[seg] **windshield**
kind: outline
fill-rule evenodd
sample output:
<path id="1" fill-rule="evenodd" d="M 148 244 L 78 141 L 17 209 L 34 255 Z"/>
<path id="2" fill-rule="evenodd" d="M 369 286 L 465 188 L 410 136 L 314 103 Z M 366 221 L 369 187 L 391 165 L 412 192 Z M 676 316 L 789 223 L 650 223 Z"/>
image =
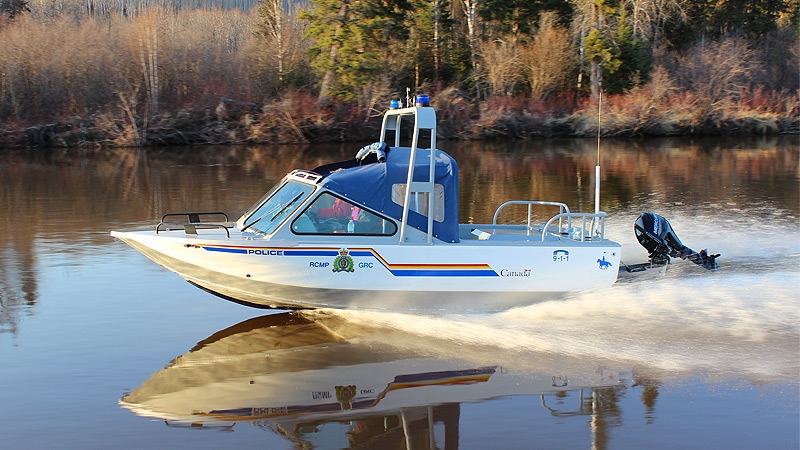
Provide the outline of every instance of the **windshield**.
<path id="1" fill-rule="evenodd" d="M 304 184 L 293 181 L 289 181 L 276 191 L 251 214 L 245 219 L 242 231 L 249 230 L 265 234 L 270 234 L 274 232 L 288 216 L 298 208 L 314 189 L 314 186 Z"/>
<path id="2" fill-rule="evenodd" d="M 297 234 L 305 234 L 318 235 L 347 233 L 362 235 L 391 236 L 397 231 L 396 225 L 390 220 L 344 199 L 326 192 L 319 195 L 292 224 L 292 231 Z"/>

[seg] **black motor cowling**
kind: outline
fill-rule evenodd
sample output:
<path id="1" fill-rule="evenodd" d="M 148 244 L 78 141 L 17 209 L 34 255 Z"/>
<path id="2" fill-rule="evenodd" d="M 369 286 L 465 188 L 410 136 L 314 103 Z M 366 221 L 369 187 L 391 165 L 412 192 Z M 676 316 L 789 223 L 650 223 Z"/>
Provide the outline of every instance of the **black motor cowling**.
<path id="1" fill-rule="evenodd" d="M 640 243 L 649 253 L 651 265 L 663 265 L 670 262 L 670 257 L 686 259 L 709 270 L 717 269 L 716 259 L 720 254 L 709 255 L 705 249 L 698 253 L 681 243 L 668 221 L 663 217 L 649 211 L 640 215 L 635 222 L 634 228 L 637 239 Z"/>

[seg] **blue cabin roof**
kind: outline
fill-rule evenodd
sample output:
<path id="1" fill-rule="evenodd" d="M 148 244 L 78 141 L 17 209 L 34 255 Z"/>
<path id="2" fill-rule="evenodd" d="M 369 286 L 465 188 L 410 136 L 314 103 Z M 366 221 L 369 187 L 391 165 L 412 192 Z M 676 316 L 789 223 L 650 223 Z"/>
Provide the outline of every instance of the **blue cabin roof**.
<path id="1" fill-rule="evenodd" d="M 398 197 L 396 185 L 404 186 L 407 181 L 411 149 L 407 147 L 391 147 L 385 151 L 385 162 L 374 158 L 356 159 L 319 167 L 313 170 L 324 177 L 318 183 L 322 186 L 358 203 L 380 212 L 400 222 L 402 217 L 403 209 L 402 204 L 392 199 L 393 189 L 397 200 L 402 203 L 402 196 Z M 458 242 L 458 170 L 456 161 L 448 154 L 440 150 L 435 150 L 435 185 L 442 185 L 444 198 L 444 216 L 442 221 L 433 220 L 433 236 L 442 241 L 452 243 Z M 413 182 L 427 181 L 429 171 L 430 149 L 417 149 L 415 158 Z M 427 217 L 410 209 L 407 220 L 407 224 L 427 234 Z"/>

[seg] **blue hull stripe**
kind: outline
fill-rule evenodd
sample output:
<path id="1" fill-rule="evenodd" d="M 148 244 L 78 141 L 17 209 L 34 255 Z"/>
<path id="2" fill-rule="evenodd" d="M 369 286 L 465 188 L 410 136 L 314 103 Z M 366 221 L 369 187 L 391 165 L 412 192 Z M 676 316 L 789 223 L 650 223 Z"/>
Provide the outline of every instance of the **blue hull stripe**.
<path id="1" fill-rule="evenodd" d="M 393 268 L 385 261 L 376 254 L 374 250 L 365 250 L 353 250 L 348 253 L 352 257 L 373 257 L 393 275 L 397 277 L 496 277 L 500 275 L 492 269 L 482 268 L 469 269 L 461 268 Z M 338 257 L 339 251 L 335 249 L 281 249 L 283 256 L 302 257 Z M 238 254 L 247 254 L 254 249 L 250 248 L 213 246 L 201 246 L 205 250 L 215 252 Z"/>
<path id="2" fill-rule="evenodd" d="M 335 250 L 284 250 L 283 253 L 286 256 L 337 256 L 339 253 Z"/>
<path id="3" fill-rule="evenodd" d="M 209 251 L 226 253 L 247 254 L 247 249 L 239 248 L 221 247 L 217 247 L 203 246 L 203 249 Z"/>

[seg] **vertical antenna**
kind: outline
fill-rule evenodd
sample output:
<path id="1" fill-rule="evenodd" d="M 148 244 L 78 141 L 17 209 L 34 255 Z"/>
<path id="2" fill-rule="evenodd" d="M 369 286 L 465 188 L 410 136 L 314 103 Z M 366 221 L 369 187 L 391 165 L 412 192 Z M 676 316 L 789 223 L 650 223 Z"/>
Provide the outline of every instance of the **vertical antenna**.
<path id="1" fill-rule="evenodd" d="M 600 89 L 598 99 L 598 118 L 597 141 L 597 158 L 595 170 L 595 214 L 600 213 L 600 156 L 601 134 L 601 116 L 602 94 L 602 89 Z"/>

